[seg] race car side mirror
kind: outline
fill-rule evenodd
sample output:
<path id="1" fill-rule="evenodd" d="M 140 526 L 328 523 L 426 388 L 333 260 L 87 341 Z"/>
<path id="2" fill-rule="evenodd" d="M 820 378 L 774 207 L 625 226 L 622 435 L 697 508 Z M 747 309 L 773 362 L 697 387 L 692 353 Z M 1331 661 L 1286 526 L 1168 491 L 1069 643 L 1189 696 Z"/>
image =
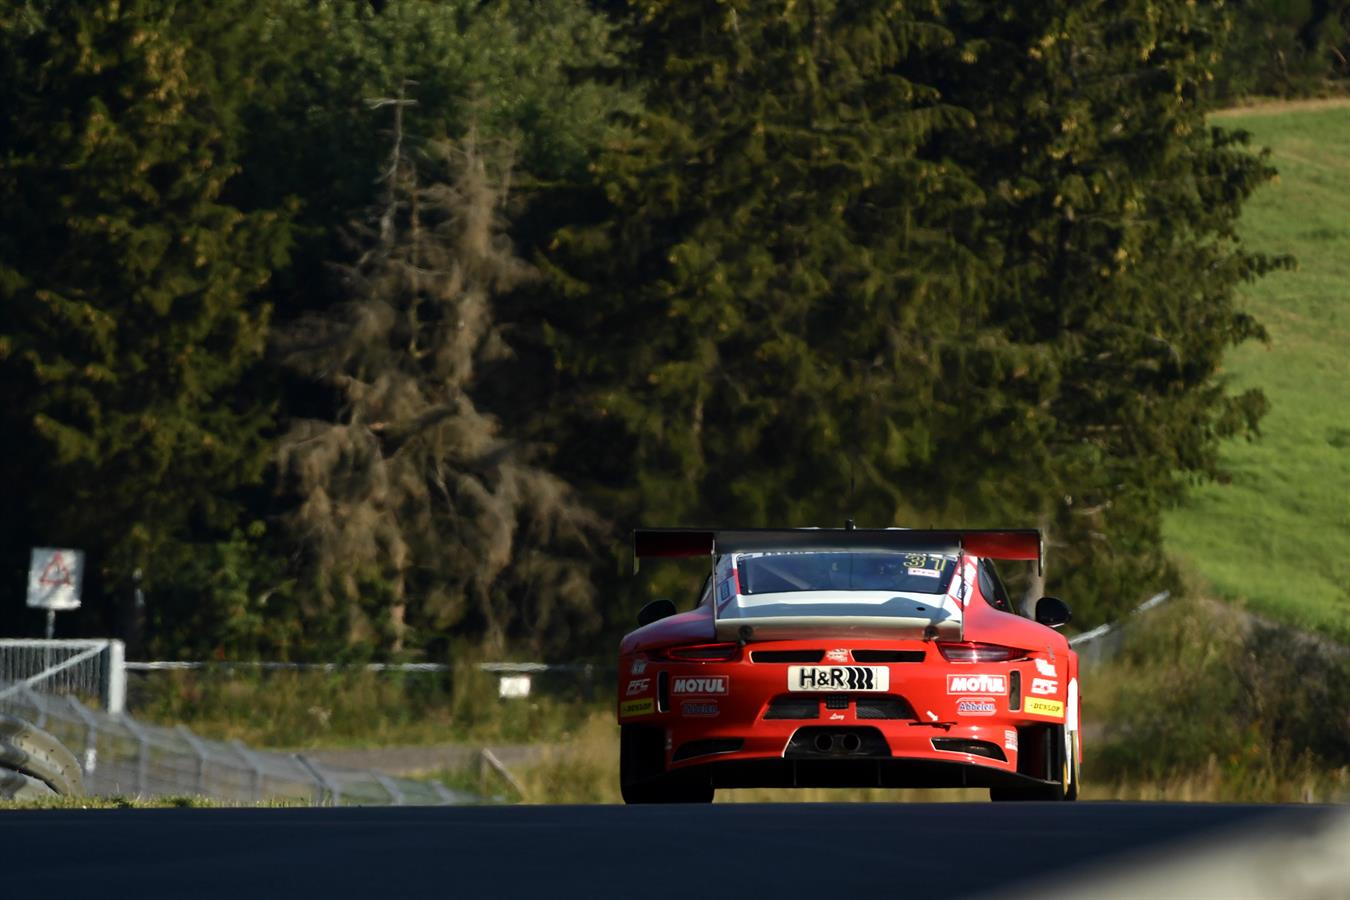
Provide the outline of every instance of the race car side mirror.
<path id="1" fill-rule="evenodd" d="M 1071 612 L 1066 603 L 1057 597 L 1045 596 L 1038 600 L 1035 609 L 1035 621 L 1052 628 L 1059 628 L 1071 621 Z"/>
<path id="2" fill-rule="evenodd" d="M 639 612 L 637 618 L 638 625 L 641 627 L 669 616 L 675 614 L 677 610 L 673 602 L 668 599 L 656 599 L 645 605 Z"/>

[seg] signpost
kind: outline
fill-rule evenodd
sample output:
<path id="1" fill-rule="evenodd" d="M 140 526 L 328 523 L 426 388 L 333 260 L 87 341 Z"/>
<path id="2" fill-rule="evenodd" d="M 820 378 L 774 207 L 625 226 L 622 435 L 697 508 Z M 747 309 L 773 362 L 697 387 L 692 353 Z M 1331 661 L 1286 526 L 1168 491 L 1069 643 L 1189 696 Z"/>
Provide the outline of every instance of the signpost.
<path id="1" fill-rule="evenodd" d="M 47 609 L 46 637 L 50 640 L 54 634 L 55 612 L 79 609 L 84 563 L 84 552 L 79 550 L 50 548 L 32 548 L 27 595 L 27 607 Z"/>

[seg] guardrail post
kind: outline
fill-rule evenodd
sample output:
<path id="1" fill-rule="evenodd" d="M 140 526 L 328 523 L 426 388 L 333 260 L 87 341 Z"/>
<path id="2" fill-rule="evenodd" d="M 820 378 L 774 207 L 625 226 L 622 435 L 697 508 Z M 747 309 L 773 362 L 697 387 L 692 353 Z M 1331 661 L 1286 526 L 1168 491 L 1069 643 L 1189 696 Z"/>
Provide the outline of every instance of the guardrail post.
<path id="1" fill-rule="evenodd" d="M 133 718 L 123 716 L 120 721 L 127 729 L 138 743 L 137 764 L 137 796 L 143 797 L 147 795 L 149 755 L 149 738 L 145 731 Z"/>
<path id="2" fill-rule="evenodd" d="M 195 734 L 182 724 L 177 724 L 174 731 L 180 735 L 192 750 L 197 762 L 195 774 L 195 792 L 199 795 L 205 795 L 205 772 L 208 759 L 205 747 Z"/>
<path id="3" fill-rule="evenodd" d="M 341 806 L 341 789 L 325 775 L 318 766 L 302 754 L 296 753 L 291 756 L 312 776 L 319 790 L 317 796 L 318 804 L 322 805 L 325 790 L 330 795 L 332 806 Z"/>
<path id="4" fill-rule="evenodd" d="M 406 804 L 406 798 L 404 794 L 390 778 L 385 774 L 375 770 L 371 770 L 371 774 L 390 797 L 392 804 L 400 806 Z"/>
<path id="5" fill-rule="evenodd" d="M 233 740 L 231 745 L 249 768 L 252 774 L 252 784 L 253 802 L 257 803 L 262 801 L 263 797 L 262 788 L 263 777 L 264 773 L 250 749 L 239 740 Z"/>
<path id="6" fill-rule="evenodd" d="M 109 714 L 118 715 L 123 713 L 125 706 L 126 682 L 125 655 L 125 645 L 121 640 L 110 639 L 103 655 L 100 691 L 104 708 Z"/>
<path id="7" fill-rule="evenodd" d="M 66 695 L 66 701 L 82 724 L 85 732 L 85 740 L 84 757 L 82 761 L 83 770 L 86 776 L 91 775 L 96 771 L 97 763 L 97 746 L 98 724 L 97 720 L 88 708 L 73 695 Z"/>
<path id="8" fill-rule="evenodd" d="M 441 805 L 451 805 L 455 803 L 455 798 L 446 787 L 443 783 L 433 778 L 429 783 L 441 801 Z"/>
<path id="9" fill-rule="evenodd" d="M 522 799 L 527 794 L 524 787 L 519 781 L 489 748 L 485 747 L 480 750 L 480 777 L 485 781 L 484 772 L 485 774 L 484 764 L 499 775 Z M 484 783 L 484 793 L 486 793 L 486 787 Z"/>

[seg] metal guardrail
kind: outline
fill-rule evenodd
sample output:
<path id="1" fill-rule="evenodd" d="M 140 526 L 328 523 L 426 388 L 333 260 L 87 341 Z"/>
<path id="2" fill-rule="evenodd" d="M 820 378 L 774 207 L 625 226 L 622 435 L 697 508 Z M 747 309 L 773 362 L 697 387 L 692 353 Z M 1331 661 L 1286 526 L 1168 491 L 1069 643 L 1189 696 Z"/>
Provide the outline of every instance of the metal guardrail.
<path id="1" fill-rule="evenodd" d="M 1079 655 L 1081 661 L 1087 663 L 1099 663 L 1114 657 L 1119 651 L 1123 643 L 1125 627 L 1136 617 L 1166 602 L 1171 597 L 1170 592 L 1165 590 L 1154 595 L 1139 605 L 1125 616 L 1115 622 L 1107 623 L 1071 638 L 1068 643 Z"/>
<path id="2" fill-rule="evenodd" d="M 0 711 L 34 723 L 72 751 L 82 771 L 84 793 L 93 795 L 176 796 L 204 796 L 227 802 L 252 803 L 276 800 L 319 805 L 441 805 L 479 803 L 481 798 L 436 782 L 397 778 L 370 770 L 327 767 L 300 754 L 273 752 L 202 738 L 184 727 L 170 728 L 144 724 L 127 715 L 111 715 L 90 709 L 73 694 L 51 695 L 20 685 L 0 685 Z"/>
<path id="3" fill-rule="evenodd" d="M 349 671 L 422 673 L 447 673 L 453 671 L 454 666 L 443 663 L 374 663 L 362 664 L 253 661 L 127 661 L 122 664 L 126 671 L 144 672 L 155 671 L 220 670 L 295 671 L 322 671 L 326 672 Z M 607 669 L 592 663 L 573 663 L 551 664 L 536 662 L 484 662 L 476 665 L 479 670 L 492 673 L 531 674 L 550 672 L 580 673 L 588 676 Z"/>

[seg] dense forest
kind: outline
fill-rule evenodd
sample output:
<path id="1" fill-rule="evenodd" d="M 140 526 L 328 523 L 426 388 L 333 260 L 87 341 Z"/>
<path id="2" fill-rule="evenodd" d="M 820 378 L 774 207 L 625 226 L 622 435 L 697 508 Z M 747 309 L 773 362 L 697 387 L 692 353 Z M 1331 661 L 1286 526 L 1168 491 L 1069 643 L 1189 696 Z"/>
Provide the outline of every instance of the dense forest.
<path id="1" fill-rule="evenodd" d="M 464 643 L 554 658 L 602 654 L 645 598 L 685 590 L 673 574 L 627 578 L 626 535 L 635 524 L 1042 526 L 1049 538 L 1048 588 L 1071 599 L 1080 625 L 1103 622 L 1175 577 L 1160 549 L 1159 518 L 1195 481 L 1219 477 L 1219 442 L 1256 432 L 1266 403 L 1259 391 L 1232 393 L 1221 376 L 1225 351 L 1264 332 L 1235 305 L 1235 288 L 1287 262 L 1242 245 L 1234 231 L 1244 200 L 1275 172 L 1244 134 L 1206 124 L 1206 113 L 1243 95 L 1333 92 L 1350 77 L 1350 7 L 1343 3 L 1054 0 L 1032 4 L 850 0 L 251 0 L 33 0 L 0 4 L 0 463 L 0 606 L 5 633 L 38 633 L 42 619 L 23 605 L 30 546 L 79 547 L 88 553 L 84 607 L 61 630 L 132 638 L 135 652 L 162 656 L 439 658 Z"/>

